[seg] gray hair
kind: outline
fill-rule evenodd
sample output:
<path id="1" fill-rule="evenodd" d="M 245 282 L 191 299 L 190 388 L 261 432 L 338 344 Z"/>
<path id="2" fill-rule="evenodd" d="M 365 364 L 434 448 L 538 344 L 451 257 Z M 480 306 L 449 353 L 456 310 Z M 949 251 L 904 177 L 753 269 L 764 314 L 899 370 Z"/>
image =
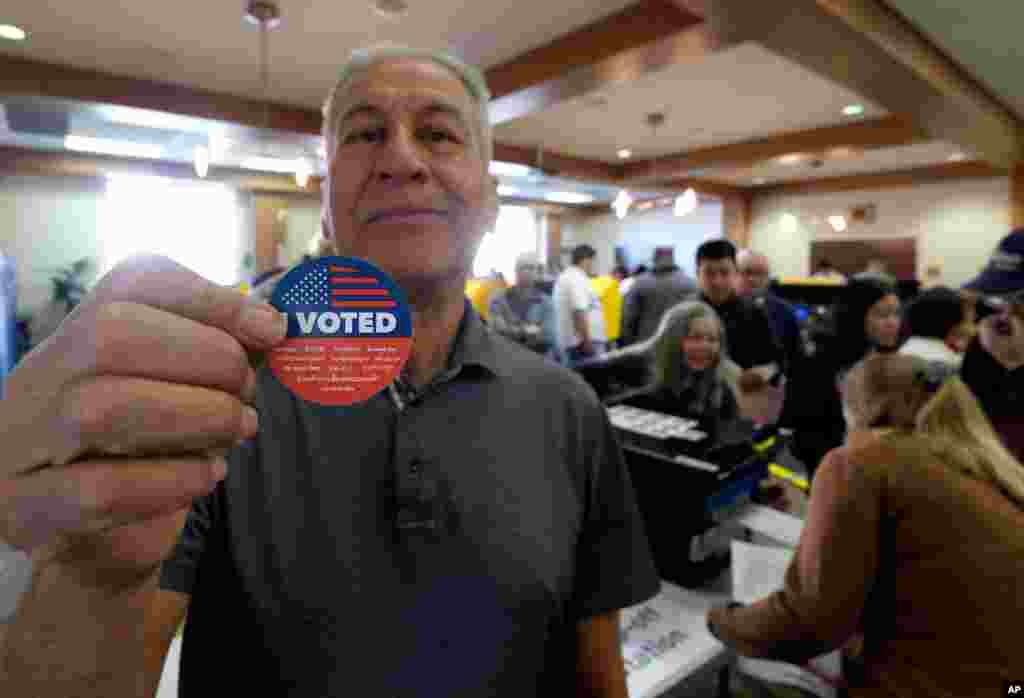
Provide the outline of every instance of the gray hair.
<path id="1" fill-rule="evenodd" d="M 662 318 L 658 329 L 651 341 L 649 349 L 653 352 L 655 383 L 678 390 L 693 379 L 682 355 L 681 341 L 689 332 L 690 326 L 694 320 L 705 318 L 713 321 L 719 327 L 720 347 L 719 360 L 705 376 L 707 382 L 715 377 L 730 383 L 731 374 L 724 328 L 718 315 L 711 306 L 699 301 L 684 301 L 669 309 Z"/>
<path id="2" fill-rule="evenodd" d="M 484 156 L 483 160 L 485 164 L 490 162 L 493 153 L 492 132 L 489 115 L 490 92 L 480 71 L 443 50 L 418 49 L 396 44 L 385 43 L 353 51 L 341 68 L 336 82 L 323 106 L 323 134 L 329 158 L 335 151 L 339 123 L 343 114 L 340 110 L 345 94 L 358 74 L 366 69 L 373 63 L 391 59 L 414 59 L 432 62 L 445 68 L 458 77 L 478 108 L 478 135 Z"/>

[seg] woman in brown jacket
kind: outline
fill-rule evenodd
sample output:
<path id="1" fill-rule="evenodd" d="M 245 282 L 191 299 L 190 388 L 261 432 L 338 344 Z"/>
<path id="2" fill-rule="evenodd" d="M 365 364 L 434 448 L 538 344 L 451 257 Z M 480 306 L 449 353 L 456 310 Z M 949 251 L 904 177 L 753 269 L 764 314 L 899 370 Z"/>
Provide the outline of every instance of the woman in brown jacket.
<path id="1" fill-rule="evenodd" d="M 851 430 L 845 445 L 827 454 L 813 483 L 806 525 L 782 590 L 752 605 L 714 608 L 709 614 L 708 625 L 717 638 L 743 655 L 798 663 L 840 647 L 856 634 L 864 636 L 857 671 L 847 673 L 848 696 L 955 698 L 998 695 L 1006 682 L 1024 679 L 1024 468 L 1003 447 L 973 395 L 957 377 L 937 375 L 940 368 L 910 356 L 882 355 L 868 358 L 852 370 L 845 383 L 844 408 Z"/>

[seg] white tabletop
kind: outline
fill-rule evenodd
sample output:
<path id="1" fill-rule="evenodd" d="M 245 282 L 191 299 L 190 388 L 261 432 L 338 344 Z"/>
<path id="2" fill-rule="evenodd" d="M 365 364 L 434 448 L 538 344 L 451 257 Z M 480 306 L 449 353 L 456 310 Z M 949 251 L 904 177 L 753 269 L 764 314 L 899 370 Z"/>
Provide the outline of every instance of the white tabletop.
<path id="1" fill-rule="evenodd" d="M 649 601 L 623 610 L 621 616 L 621 635 L 630 698 L 653 698 L 693 676 L 725 654 L 726 648 L 710 634 L 706 627 L 706 613 L 714 605 L 726 603 L 731 600 L 731 593 L 720 584 L 706 589 L 691 590 L 663 581 L 661 592 Z"/>

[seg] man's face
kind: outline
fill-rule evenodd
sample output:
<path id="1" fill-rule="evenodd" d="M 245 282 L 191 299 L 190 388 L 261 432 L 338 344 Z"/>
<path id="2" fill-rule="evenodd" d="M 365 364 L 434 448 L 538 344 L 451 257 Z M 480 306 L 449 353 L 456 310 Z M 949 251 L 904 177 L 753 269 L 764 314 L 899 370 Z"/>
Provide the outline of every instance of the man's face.
<path id="1" fill-rule="evenodd" d="M 735 262 L 729 258 L 716 260 L 704 259 L 698 266 L 698 279 L 702 292 L 714 304 L 720 304 L 731 300 L 735 295 L 735 288 L 737 277 L 737 271 Z"/>
<path id="2" fill-rule="evenodd" d="M 516 284 L 525 288 L 533 287 L 537 282 L 542 271 L 540 265 L 530 264 L 521 264 L 516 266 Z"/>
<path id="3" fill-rule="evenodd" d="M 594 267 L 595 257 L 590 257 L 580 261 L 578 265 L 581 269 L 583 269 L 588 276 L 593 276 L 594 272 Z"/>
<path id="4" fill-rule="evenodd" d="M 759 257 L 751 256 L 743 260 L 739 266 L 737 289 L 740 295 L 746 296 L 763 291 L 768 288 L 770 280 L 770 270 L 767 260 Z"/>
<path id="5" fill-rule="evenodd" d="M 397 279 L 429 284 L 455 281 L 468 275 L 484 232 L 495 224 L 498 203 L 494 181 L 488 175 L 477 120 L 478 109 L 458 78 L 433 62 L 410 59 L 397 59 L 374 63 L 358 76 L 343 99 L 335 152 L 330 154 L 325 200 L 327 217 L 339 254 L 367 259 Z"/>
<path id="6" fill-rule="evenodd" d="M 979 338 L 984 349 L 1005 367 L 1012 370 L 1024 365 L 1024 292 L 1019 292 L 1010 298 L 1000 313 L 985 318 L 978 326 Z"/>

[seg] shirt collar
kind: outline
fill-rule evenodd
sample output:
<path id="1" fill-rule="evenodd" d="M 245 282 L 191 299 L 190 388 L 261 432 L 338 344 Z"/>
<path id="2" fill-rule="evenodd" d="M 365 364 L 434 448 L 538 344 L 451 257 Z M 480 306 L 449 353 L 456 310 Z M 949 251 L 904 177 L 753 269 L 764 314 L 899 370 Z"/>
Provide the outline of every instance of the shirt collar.
<path id="1" fill-rule="evenodd" d="M 959 365 L 962 361 L 963 357 L 947 346 L 943 340 L 928 337 L 912 336 L 901 346 L 900 353 L 912 355 L 930 361 L 937 361 Z"/>
<path id="2" fill-rule="evenodd" d="M 498 359 L 493 336 L 488 330 L 468 299 L 464 299 L 464 310 L 448 360 L 448 369 L 443 379 L 451 379 L 460 373 L 464 367 L 470 366 L 477 367 L 495 376 L 502 375 L 500 363 Z"/>

